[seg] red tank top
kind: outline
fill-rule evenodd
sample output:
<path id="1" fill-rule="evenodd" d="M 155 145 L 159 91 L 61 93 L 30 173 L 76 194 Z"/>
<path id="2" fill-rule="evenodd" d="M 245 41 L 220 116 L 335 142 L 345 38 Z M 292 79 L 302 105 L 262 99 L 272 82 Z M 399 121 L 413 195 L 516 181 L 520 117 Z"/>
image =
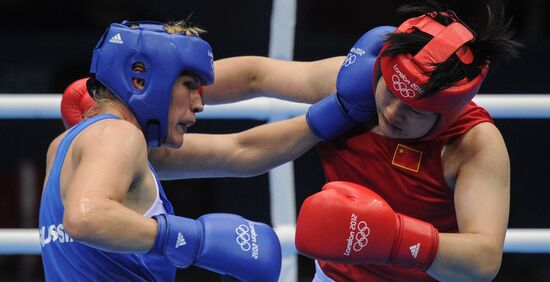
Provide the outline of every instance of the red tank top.
<path id="1" fill-rule="evenodd" d="M 458 232 L 453 193 L 445 182 L 441 155 L 443 147 L 451 139 L 464 134 L 479 123 L 493 121 L 487 111 L 471 102 L 452 126 L 432 140 L 425 141 L 388 138 L 360 128 L 329 142 L 319 143 L 318 149 L 327 181 L 339 180 L 352 182 L 369 187 L 387 201 L 395 211 L 431 223 L 441 232 Z M 392 265 L 357 265 L 333 263 L 318 261 L 324 273 L 336 281 L 436 281 L 424 272 L 402 268 Z"/>

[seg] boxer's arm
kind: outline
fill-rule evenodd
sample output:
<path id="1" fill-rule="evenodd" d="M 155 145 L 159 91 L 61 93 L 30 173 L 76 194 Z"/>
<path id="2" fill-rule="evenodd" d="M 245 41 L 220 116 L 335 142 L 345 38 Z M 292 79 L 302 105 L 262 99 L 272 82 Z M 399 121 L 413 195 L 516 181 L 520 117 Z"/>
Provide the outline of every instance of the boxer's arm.
<path id="1" fill-rule="evenodd" d="M 455 280 L 465 281 L 492 280 L 496 275 L 499 269 L 502 257 L 503 247 L 509 212 L 510 171 L 508 154 L 502 137 L 494 125 L 487 123 L 482 123 L 471 130 L 460 140 L 459 149 L 466 157 L 461 163 L 456 181 L 454 198 L 458 224 L 460 233 L 454 234 L 446 233 L 440 234 L 439 252 L 428 272 L 432 277 L 442 281 Z"/>
<path id="2" fill-rule="evenodd" d="M 303 115 L 292 119 L 262 125 L 239 133 L 218 135 L 206 134 L 185 134 L 183 146 L 178 149 L 160 148 L 151 150 L 148 157 L 157 170 L 160 179 L 175 179 L 209 177 L 243 177 L 261 174 L 274 167 L 296 158 L 308 150 L 319 141 L 309 128 Z"/>
<path id="3" fill-rule="evenodd" d="M 65 209 L 63 221 L 65 231 L 74 239 L 96 248 L 118 252 L 147 252 L 152 248 L 157 231 L 157 225 L 155 219 L 147 218 L 122 204 L 133 182 L 144 176 L 147 165 L 147 149 L 142 133 L 134 126 L 124 121 L 112 120 L 107 120 L 86 129 L 73 142 L 73 159 L 80 159 L 79 163 L 71 177 L 67 178 L 67 183 L 62 183 L 62 197 Z"/>
<path id="4" fill-rule="evenodd" d="M 204 88 L 203 98 L 204 104 L 218 104 L 238 101 L 261 96 L 272 97 L 291 101 L 313 103 L 335 92 L 337 74 L 345 57 L 337 57 L 310 62 L 283 61 L 264 57 L 252 56 L 235 57 L 218 60 L 214 63 L 215 77 L 215 84 Z"/>

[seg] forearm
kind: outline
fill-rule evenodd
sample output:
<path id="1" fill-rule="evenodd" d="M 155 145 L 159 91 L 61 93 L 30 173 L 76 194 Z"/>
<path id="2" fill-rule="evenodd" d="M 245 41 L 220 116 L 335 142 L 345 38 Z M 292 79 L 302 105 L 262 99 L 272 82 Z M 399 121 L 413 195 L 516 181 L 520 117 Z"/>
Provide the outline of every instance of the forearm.
<path id="1" fill-rule="evenodd" d="M 479 234 L 453 233 L 440 233 L 439 249 L 436 258 L 428 270 L 427 273 L 436 279 L 442 281 L 491 281 L 496 275 L 500 266 L 502 255 L 502 245 Z"/>
<path id="2" fill-rule="evenodd" d="M 319 142 L 319 138 L 312 133 L 303 115 L 292 119 L 257 127 L 239 134 L 238 139 L 238 147 L 242 149 L 236 151 L 228 160 L 229 167 L 234 167 L 235 176 L 252 176 L 264 173 L 273 168 L 287 162 L 295 159 L 310 149 Z"/>
<path id="3" fill-rule="evenodd" d="M 256 57 L 233 57 L 214 61 L 215 79 L 214 85 L 203 87 L 203 102 L 206 104 L 215 104 L 230 103 L 255 97 L 253 91 L 252 86 L 257 77 L 257 66 L 259 59 Z"/>
<path id="4" fill-rule="evenodd" d="M 219 60 L 215 62 L 215 72 L 216 80 L 213 85 L 204 88 L 203 100 L 205 104 L 216 104 L 234 102 L 261 96 L 270 97 L 299 102 L 314 103 L 327 96 L 335 91 L 337 74 L 344 57 L 337 57 L 310 62 L 283 61 L 264 57 L 246 56 L 248 57 L 236 57 Z"/>
<path id="5" fill-rule="evenodd" d="M 177 149 L 162 148 L 151 150 L 149 154 L 150 160 L 156 169 L 159 176 L 162 180 L 193 178 L 214 177 L 244 177 L 258 175 L 276 166 L 294 159 L 308 150 L 320 140 L 309 129 L 304 116 L 263 125 L 235 134 L 186 134 L 184 144 L 181 148 Z"/>
<path id="6" fill-rule="evenodd" d="M 152 247 L 154 243 L 157 231 L 157 225 L 155 219 L 147 218 L 113 200 L 106 200 L 96 201 L 92 200 L 87 202 L 82 201 L 81 206 L 77 212 L 73 209 L 67 209 L 65 213 L 64 222 L 65 230 L 73 239 L 90 246 L 112 252 L 132 253 L 139 252 L 148 252 Z"/>

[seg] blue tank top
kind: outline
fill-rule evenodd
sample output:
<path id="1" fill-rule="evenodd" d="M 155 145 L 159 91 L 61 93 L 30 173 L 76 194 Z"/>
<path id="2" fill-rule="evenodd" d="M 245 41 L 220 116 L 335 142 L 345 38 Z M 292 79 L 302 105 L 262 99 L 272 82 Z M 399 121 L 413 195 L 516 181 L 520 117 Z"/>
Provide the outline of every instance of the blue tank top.
<path id="1" fill-rule="evenodd" d="M 71 143 L 80 132 L 90 125 L 100 120 L 111 118 L 119 119 L 115 116 L 106 114 L 97 116 L 84 121 L 70 129 L 59 145 L 42 196 L 39 217 L 39 229 L 43 263 L 46 281 L 174 281 L 176 269 L 164 257 L 138 253 L 134 254 L 113 253 L 97 249 L 80 243 L 72 238 L 64 231 L 63 224 L 64 209 L 60 194 L 60 174 L 67 151 Z M 153 167 L 149 164 L 159 187 L 159 194 L 167 213 L 174 214 L 173 209 L 164 192 Z"/>

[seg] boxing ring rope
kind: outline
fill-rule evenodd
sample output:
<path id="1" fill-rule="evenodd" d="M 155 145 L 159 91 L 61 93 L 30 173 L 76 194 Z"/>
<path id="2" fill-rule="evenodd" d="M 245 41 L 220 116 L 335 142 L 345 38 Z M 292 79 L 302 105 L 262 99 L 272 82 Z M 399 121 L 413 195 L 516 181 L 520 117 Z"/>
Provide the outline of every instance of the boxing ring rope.
<path id="1" fill-rule="evenodd" d="M 283 268 L 280 281 L 297 281 L 297 266 L 296 251 L 294 247 L 294 236 L 296 215 L 294 187 L 293 162 L 289 162 L 269 172 L 271 211 L 271 221 L 281 241 L 283 252 Z M 288 102 L 270 98 L 256 98 L 251 100 L 223 105 L 207 105 L 204 112 L 197 115 L 198 119 L 247 119 L 271 122 L 296 116 L 305 113 L 309 105 L 301 103 Z M 492 95 L 479 95 L 473 100 L 478 104 L 488 110 L 494 118 L 535 119 L 550 119 L 550 95 Z M 61 95 L 57 94 L 0 94 L 0 119 L 59 119 Z M 504 248 L 504 252 L 519 253 L 550 253 L 550 229 L 508 229 Z M 0 229 L 0 255 L 35 255 L 40 253 L 40 243 L 37 229 Z"/>
<path id="2" fill-rule="evenodd" d="M 550 229 L 507 229 L 506 238 L 504 248 L 504 252 L 511 253 L 550 253 Z M 37 255 L 41 253 L 39 238 L 39 233 L 37 229 L 0 229 L 0 255 Z M 283 249 L 289 250 L 295 252 L 294 245 L 294 226 L 280 226 L 275 229 L 281 241 Z"/>
<path id="3" fill-rule="evenodd" d="M 245 101 L 222 105 L 207 105 L 204 112 L 198 114 L 198 119 L 248 119 L 264 121 L 276 120 L 299 115 L 305 113 L 309 105 L 302 103 L 289 102 L 271 98 L 255 98 Z M 488 110 L 493 118 L 542 119 L 550 118 L 550 94 L 479 94 L 474 98 L 474 102 Z M 0 94 L 0 119 L 57 119 L 61 117 L 60 110 L 61 94 Z"/>

